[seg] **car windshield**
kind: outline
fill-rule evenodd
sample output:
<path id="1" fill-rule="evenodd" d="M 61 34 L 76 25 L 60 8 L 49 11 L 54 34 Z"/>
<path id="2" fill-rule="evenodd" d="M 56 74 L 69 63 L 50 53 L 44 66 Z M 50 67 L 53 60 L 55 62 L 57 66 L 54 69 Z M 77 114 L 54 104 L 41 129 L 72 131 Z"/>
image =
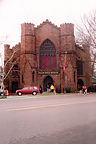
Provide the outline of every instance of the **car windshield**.
<path id="1" fill-rule="evenodd" d="M 27 88 L 29 87 L 25 87 L 25 88 L 22 89 L 24 90 L 29 89 Z"/>
<path id="2" fill-rule="evenodd" d="M 34 87 L 30 87 L 30 89 L 34 89 Z"/>
<path id="3" fill-rule="evenodd" d="M 34 87 L 34 89 L 37 89 L 37 87 Z"/>
<path id="4" fill-rule="evenodd" d="M 37 89 L 37 87 L 35 86 L 31 87 L 24 87 L 23 90 L 32 89 Z"/>

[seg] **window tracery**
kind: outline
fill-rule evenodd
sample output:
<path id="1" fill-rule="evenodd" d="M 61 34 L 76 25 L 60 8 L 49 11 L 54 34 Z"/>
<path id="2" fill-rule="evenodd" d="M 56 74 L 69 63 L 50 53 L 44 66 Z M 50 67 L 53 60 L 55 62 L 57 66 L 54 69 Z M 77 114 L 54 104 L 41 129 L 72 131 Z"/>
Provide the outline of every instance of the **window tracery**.
<path id="1" fill-rule="evenodd" d="M 55 71 L 57 66 L 56 65 L 56 49 L 53 43 L 48 39 L 47 39 L 41 44 L 40 48 L 39 57 L 39 66 L 40 70 L 47 71 L 51 71 L 51 70 Z"/>

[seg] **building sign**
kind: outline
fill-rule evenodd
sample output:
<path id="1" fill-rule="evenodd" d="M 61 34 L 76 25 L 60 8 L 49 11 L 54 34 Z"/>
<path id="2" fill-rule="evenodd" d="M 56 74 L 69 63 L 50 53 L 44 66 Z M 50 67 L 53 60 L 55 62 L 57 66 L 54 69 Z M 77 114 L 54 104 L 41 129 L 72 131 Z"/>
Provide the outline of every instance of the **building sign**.
<path id="1" fill-rule="evenodd" d="M 60 73 L 57 71 L 53 71 L 49 72 L 45 71 L 41 72 L 39 70 L 38 74 L 47 74 L 45 75 L 51 74 L 56 75 Z"/>

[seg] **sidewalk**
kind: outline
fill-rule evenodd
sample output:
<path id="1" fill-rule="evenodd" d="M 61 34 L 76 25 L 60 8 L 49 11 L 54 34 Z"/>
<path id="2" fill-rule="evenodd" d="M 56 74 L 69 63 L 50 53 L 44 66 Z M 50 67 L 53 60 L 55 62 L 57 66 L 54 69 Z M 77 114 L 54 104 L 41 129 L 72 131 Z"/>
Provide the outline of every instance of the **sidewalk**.
<path id="1" fill-rule="evenodd" d="M 64 93 L 66 94 L 62 93 L 56 93 L 56 95 L 54 93 L 50 92 L 51 93 L 47 92 L 43 92 L 42 94 L 38 93 L 38 94 L 34 96 L 30 94 L 26 95 L 19 96 L 17 95 L 11 95 L 7 96 L 7 99 L 17 99 L 30 98 L 44 97 L 50 96 L 75 96 L 79 94 L 77 93 Z"/>
<path id="2" fill-rule="evenodd" d="M 56 95 L 52 92 L 44 92 L 41 94 L 39 93 L 36 95 L 35 96 L 31 94 L 25 95 L 24 94 L 21 96 L 19 96 L 15 94 L 11 94 L 8 96 L 6 97 L 8 98 L 2 98 L 3 100 L 6 99 L 21 99 L 34 98 L 43 97 L 54 96 L 52 97 L 57 96 L 86 96 L 84 94 L 78 93 L 56 93 Z M 89 95 L 89 93 L 85 94 L 88 95 Z M 95 92 L 95 94 L 96 94 L 96 93 Z"/>

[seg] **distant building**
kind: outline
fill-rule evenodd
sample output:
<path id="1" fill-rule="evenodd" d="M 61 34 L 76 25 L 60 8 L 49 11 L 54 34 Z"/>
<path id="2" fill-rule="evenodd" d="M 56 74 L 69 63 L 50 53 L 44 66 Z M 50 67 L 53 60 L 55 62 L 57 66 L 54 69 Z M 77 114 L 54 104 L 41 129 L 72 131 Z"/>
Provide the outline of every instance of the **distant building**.
<path id="1" fill-rule="evenodd" d="M 61 24 L 60 27 L 58 27 L 47 20 L 35 28 L 34 24 L 29 23 L 25 23 L 21 25 L 21 43 L 20 43 L 11 49 L 10 50 L 10 45 L 5 45 L 4 63 L 6 63 L 7 62 L 9 58 L 13 58 L 8 63 L 5 68 L 5 71 L 6 75 L 9 71 L 8 77 L 5 80 L 5 85 L 9 90 L 9 92 L 15 92 L 16 89 L 25 87 L 26 86 L 37 85 L 41 85 L 44 91 L 46 91 L 48 85 L 55 84 L 53 85 L 57 88 L 70 88 L 72 92 L 77 90 L 77 89 L 82 87 L 83 85 L 90 86 L 91 82 L 90 77 L 90 56 L 88 47 L 85 46 L 81 47 L 77 45 L 76 45 L 75 41 L 74 32 L 74 25 L 70 23 Z M 13 57 L 12 56 L 13 52 L 14 53 Z"/>

